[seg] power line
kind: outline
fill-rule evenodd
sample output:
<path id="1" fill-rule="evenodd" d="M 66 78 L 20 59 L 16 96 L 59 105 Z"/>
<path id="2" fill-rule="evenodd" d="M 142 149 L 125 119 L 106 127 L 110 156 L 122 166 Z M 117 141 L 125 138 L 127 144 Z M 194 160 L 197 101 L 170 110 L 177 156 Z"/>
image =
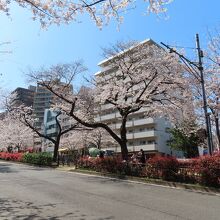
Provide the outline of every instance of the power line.
<path id="1" fill-rule="evenodd" d="M 197 48 L 193 47 L 182 46 L 172 45 L 168 45 L 167 43 L 167 46 L 174 48 L 187 49 L 197 50 L 195 49 Z"/>

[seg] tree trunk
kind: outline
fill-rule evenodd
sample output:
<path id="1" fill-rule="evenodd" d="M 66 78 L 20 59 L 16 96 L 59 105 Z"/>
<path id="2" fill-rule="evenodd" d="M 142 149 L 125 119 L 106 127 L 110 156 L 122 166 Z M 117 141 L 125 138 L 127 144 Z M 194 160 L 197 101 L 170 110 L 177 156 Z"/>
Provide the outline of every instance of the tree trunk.
<path id="1" fill-rule="evenodd" d="M 98 134 L 97 147 L 100 151 L 101 149 L 102 135 L 101 133 L 100 133 Z"/>
<path id="2" fill-rule="evenodd" d="M 127 131 L 126 128 L 127 116 L 123 116 L 122 119 L 122 123 L 120 129 L 121 142 L 120 143 L 122 158 L 124 160 L 128 160 L 128 156 L 127 141 L 127 134 L 126 136 Z"/>
<path id="3" fill-rule="evenodd" d="M 215 117 L 215 122 L 216 130 L 216 134 L 218 139 L 218 143 L 220 147 L 220 136 L 219 123 L 219 118 L 217 117 Z"/>
<path id="4" fill-rule="evenodd" d="M 55 142 L 54 146 L 53 161 L 53 162 L 57 162 L 58 160 L 58 152 L 60 141 L 60 136 L 57 136 L 56 142 Z"/>
<path id="5" fill-rule="evenodd" d="M 189 146 L 187 152 L 186 153 L 186 157 L 189 158 L 195 158 L 199 156 L 199 151 L 197 146 Z"/>

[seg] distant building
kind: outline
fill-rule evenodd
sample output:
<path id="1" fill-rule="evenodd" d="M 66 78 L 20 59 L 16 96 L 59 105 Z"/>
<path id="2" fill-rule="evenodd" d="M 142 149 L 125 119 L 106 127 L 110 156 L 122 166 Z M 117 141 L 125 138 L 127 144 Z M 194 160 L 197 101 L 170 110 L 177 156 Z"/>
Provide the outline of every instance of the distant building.
<path id="1" fill-rule="evenodd" d="M 41 128 L 41 127 L 43 123 L 44 117 L 44 113 L 45 109 L 49 109 L 51 105 L 51 101 L 52 101 L 54 95 L 47 89 L 44 87 L 38 84 L 37 85 L 35 92 L 33 106 L 34 116 L 37 120 L 38 119 L 35 123 L 35 126 L 39 128 Z"/>
<path id="2" fill-rule="evenodd" d="M 44 135 L 45 135 L 54 139 L 56 139 L 59 129 L 57 123 L 56 119 L 57 113 L 49 109 L 46 109 L 44 115 L 44 123 L 43 127 L 44 131 Z M 59 115 L 58 119 L 61 126 L 61 129 L 64 130 L 69 129 L 73 124 L 73 120 L 71 120 L 70 116 L 64 114 L 60 114 L 62 115 Z M 49 140 L 45 139 L 43 139 L 43 149 L 47 151 L 53 151 L 53 145 Z M 64 135 L 66 136 L 70 135 L 68 133 Z"/>
<path id="3" fill-rule="evenodd" d="M 35 91 L 33 107 L 34 112 L 34 116 L 37 120 L 36 119 L 35 126 L 40 130 L 46 134 L 48 134 L 52 137 L 55 137 L 57 133 L 56 128 L 57 130 L 57 127 L 55 119 L 56 113 L 53 113 L 50 109 L 53 103 L 58 101 L 58 98 L 50 91 L 46 88 L 42 86 L 39 84 L 37 84 L 36 91 Z M 34 145 L 40 147 L 42 144 L 42 138 L 41 138 L 37 136 L 35 138 Z M 61 89 L 65 87 L 66 89 L 66 84 L 60 82 L 60 87 Z M 68 86 L 68 90 L 72 91 L 72 86 Z M 51 125 L 52 126 L 54 127 L 52 129 Z"/>
<path id="4" fill-rule="evenodd" d="M 33 106 L 34 116 L 36 120 L 35 123 L 35 128 L 36 126 L 39 130 L 43 131 L 43 129 L 44 113 L 45 109 L 49 109 L 51 105 L 51 101 L 53 100 L 53 96 L 54 96 L 49 90 L 42 86 L 38 84 L 37 84 L 35 92 Z M 40 138 L 36 133 L 34 136 L 34 146 L 37 147 L 42 147 L 42 138 Z"/>
<path id="5" fill-rule="evenodd" d="M 56 124 L 56 119 L 57 113 L 53 111 L 49 110 L 51 109 L 46 109 L 44 113 L 44 124 L 43 129 L 44 127 L 44 134 L 47 135 L 47 136 L 52 138 L 56 138 L 58 131 L 57 122 Z"/>
<path id="6" fill-rule="evenodd" d="M 23 105 L 28 106 L 33 106 L 34 100 L 34 96 L 36 87 L 34 86 L 29 86 L 28 89 L 19 87 L 14 90 L 11 94 L 16 96 L 12 101 L 12 105 L 15 106 Z"/>
<path id="7" fill-rule="evenodd" d="M 42 128 L 43 130 L 44 135 L 45 135 L 54 139 L 56 138 L 58 131 L 58 127 L 56 122 L 56 118 L 57 114 L 56 112 L 52 111 L 49 109 L 45 109 L 44 114 L 44 120 Z M 48 147 L 52 147 L 53 149 L 53 143 L 52 143 L 48 140 L 44 138 L 42 142 L 42 146 L 45 151 Z M 54 150 L 49 150 L 52 151 Z"/>

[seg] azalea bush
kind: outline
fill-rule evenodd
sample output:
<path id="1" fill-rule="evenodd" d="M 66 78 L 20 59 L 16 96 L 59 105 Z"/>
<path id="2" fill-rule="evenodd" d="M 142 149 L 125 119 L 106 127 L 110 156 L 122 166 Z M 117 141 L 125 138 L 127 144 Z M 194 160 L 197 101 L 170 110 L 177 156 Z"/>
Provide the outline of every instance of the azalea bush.
<path id="1" fill-rule="evenodd" d="M 12 153 L 4 152 L 0 152 L 0 159 L 12 161 L 22 161 L 23 157 L 24 154 L 22 153 Z"/>
<path id="2" fill-rule="evenodd" d="M 95 158 L 92 158 L 84 157 L 79 160 L 78 167 L 81 168 L 85 168 L 93 170 L 99 172 L 104 172 L 121 174 L 125 175 L 138 176 L 142 176 L 143 171 L 143 167 L 142 166 L 138 164 L 134 164 L 127 162 L 122 161 L 122 159 L 118 157 Z"/>
<path id="3" fill-rule="evenodd" d="M 178 161 L 179 165 L 179 168 L 176 181 L 188 183 L 196 183 L 198 182 L 198 178 L 199 174 L 195 171 L 195 166 L 196 166 L 198 162 L 198 157 L 197 159 L 193 159 L 181 160 Z"/>
<path id="4" fill-rule="evenodd" d="M 90 158 L 86 157 L 79 160 L 78 167 L 93 170 L 98 172 L 102 172 L 115 173 L 125 175 L 144 177 L 180 182 L 187 183 L 198 183 L 203 185 L 210 186 L 220 187 L 220 155 L 215 155 L 211 156 L 207 156 L 201 157 L 195 159 L 179 160 L 173 157 L 168 157 L 156 156 L 149 159 L 145 165 L 137 163 L 124 162 L 119 158 L 115 157 L 99 158 Z"/>
<path id="5" fill-rule="evenodd" d="M 197 173 L 197 182 L 199 182 L 201 184 L 211 186 L 220 186 L 220 154 L 216 155 L 210 156 L 205 156 L 198 159 L 194 165 L 194 172 Z"/>
<path id="6" fill-rule="evenodd" d="M 87 168 L 100 172 L 109 172 L 113 173 L 120 172 L 121 168 L 120 166 L 122 166 L 121 160 L 118 160 L 120 159 L 114 157 L 108 158 L 92 158 L 84 157 L 79 160 L 78 166 L 81 168 Z"/>
<path id="7" fill-rule="evenodd" d="M 174 180 L 176 179 L 179 168 L 179 163 L 176 158 L 172 157 L 168 157 L 156 156 L 154 157 L 149 159 L 147 163 L 145 173 L 147 177 L 154 178 L 160 178 L 166 180 Z"/>

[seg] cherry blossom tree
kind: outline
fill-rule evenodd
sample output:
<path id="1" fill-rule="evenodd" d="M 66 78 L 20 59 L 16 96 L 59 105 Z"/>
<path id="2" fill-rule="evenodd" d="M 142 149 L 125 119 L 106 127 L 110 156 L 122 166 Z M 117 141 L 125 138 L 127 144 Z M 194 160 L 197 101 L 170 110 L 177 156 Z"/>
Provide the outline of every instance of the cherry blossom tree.
<path id="1" fill-rule="evenodd" d="M 65 114 L 62 110 L 56 107 L 52 108 L 51 110 L 55 112 L 55 118 L 57 129 L 57 133 L 55 137 L 52 137 L 46 133 L 45 133 L 44 129 L 38 128 L 40 127 L 36 125 L 37 118 L 35 117 L 35 113 L 32 107 L 27 106 L 23 105 L 16 106 L 12 104 L 14 99 L 16 96 L 16 94 L 11 94 L 6 98 L 5 103 L 7 110 L 10 114 L 11 118 L 15 120 L 20 122 L 23 126 L 25 126 L 34 133 L 38 135 L 38 136 L 47 140 L 53 143 L 54 147 L 53 157 L 53 161 L 56 162 L 58 157 L 58 151 L 60 144 L 60 140 L 62 136 L 75 129 L 79 129 L 79 123 L 75 121 L 72 120 L 69 125 L 69 126 L 66 127 L 62 126 L 62 121 L 61 123 L 60 116 L 63 114 Z M 64 83 L 65 87 L 60 84 L 58 79 L 56 78 L 56 82 L 55 84 L 57 85 L 56 89 L 58 89 L 63 92 L 61 94 L 65 94 L 66 91 L 71 92 L 70 86 L 65 84 Z M 55 98 L 54 101 L 54 106 L 56 106 L 56 103 L 60 101 L 59 100 Z M 67 70 L 68 68 L 66 65 L 64 68 L 67 74 Z"/>
<path id="2" fill-rule="evenodd" d="M 208 48 L 205 53 L 205 63 L 206 67 L 205 72 L 206 82 L 207 82 L 205 86 L 206 87 L 207 97 L 208 107 L 210 110 L 214 125 L 216 133 L 217 138 L 219 143 L 218 144 L 220 147 L 220 136 L 219 121 L 220 105 L 219 101 L 220 97 L 220 75 L 219 77 L 220 69 L 220 36 L 218 32 L 214 38 L 209 32 L 209 37 L 210 37 L 208 45 Z"/>
<path id="3" fill-rule="evenodd" d="M 126 12 L 127 9 L 135 8 L 136 2 L 133 0 L 92 0 L 88 1 L 84 0 L 80 0 L 76 1 L 72 0 L 54 0 L 20 0 L 10 1 L 0 0 L 0 10 L 6 14 L 6 15 L 10 15 L 10 9 L 13 2 L 18 4 L 20 7 L 29 9 L 32 13 L 34 20 L 38 18 L 42 25 L 43 26 L 54 23 L 59 24 L 64 23 L 68 23 L 72 21 L 77 21 L 79 16 L 82 14 L 88 14 L 92 20 L 94 20 L 97 26 L 101 27 L 103 24 L 107 24 L 112 17 L 121 22 L 122 18 L 122 14 Z M 171 0 L 143 0 L 143 1 L 148 9 L 148 12 L 156 13 L 166 12 L 166 5 L 173 1 Z"/>
<path id="4" fill-rule="evenodd" d="M 60 141 L 60 145 L 71 150 L 78 150 L 84 148 L 84 140 L 82 135 L 83 131 L 80 131 L 74 130 L 72 131 L 67 134 L 63 135 Z"/>
<path id="5" fill-rule="evenodd" d="M 104 49 L 104 56 L 107 59 L 103 65 L 110 67 L 110 69 L 105 70 L 98 75 L 96 79 L 98 96 L 97 97 L 101 105 L 106 104 L 112 105 L 119 113 L 121 118 L 120 137 L 119 143 L 122 151 L 123 159 L 126 159 L 127 151 L 126 123 L 129 115 L 143 108 L 146 109 L 145 115 L 149 117 L 153 117 L 156 115 L 161 115 L 166 116 L 172 110 L 181 106 L 185 101 L 188 96 L 187 89 L 183 76 L 183 70 L 174 57 L 167 54 L 156 44 L 151 40 L 146 43 L 136 44 L 132 42 L 126 43 L 119 43 L 109 49 Z"/>
<path id="6" fill-rule="evenodd" d="M 219 105 L 220 91 L 220 79 L 219 75 L 220 69 L 220 36 L 217 30 L 217 34 L 214 38 L 209 31 L 209 40 L 207 49 L 204 52 L 204 57 L 203 61 L 204 67 L 205 87 L 207 102 L 207 106 L 212 124 L 212 128 L 215 132 L 218 140 L 218 146 L 220 143 L 219 116 L 220 104 Z M 197 118 L 197 122 L 201 125 L 205 124 L 202 108 L 203 108 L 203 98 L 201 85 L 201 81 L 199 73 L 194 69 L 194 75 L 195 76 L 191 77 L 190 84 L 191 89 L 194 100 L 194 107 L 195 105 L 194 111 Z"/>
<path id="7" fill-rule="evenodd" d="M 81 95 L 76 94 L 72 95 L 63 94 L 55 88 L 53 84 L 41 77 L 50 74 L 50 70 L 42 72 L 40 71 L 32 72 L 32 78 L 38 79 L 38 81 L 55 95 L 63 100 L 61 108 L 70 116 L 82 125 L 89 128 L 101 128 L 106 130 L 116 142 L 121 146 L 122 158 L 126 160 L 128 156 L 126 129 L 126 123 L 129 115 L 140 110 L 140 109 L 145 108 L 147 116 L 164 115 L 168 113 L 168 109 L 177 109 L 187 101 L 188 96 L 186 83 L 181 66 L 176 58 L 172 55 L 167 53 L 151 40 L 150 41 L 138 44 L 130 43 L 119 43 L 110 49 L 105 49 L 104 54 L 107 59 L 105 64 L 109 67 L 106 71 L 101 72 L 95 79 L 95 89 L 85 95 L 86 99 Z M 100 122 L 95 119 L 98 114 L 98 107 L 108 103 L 114 109 L 119 112 L 121 121 L 120 134 L 116 133 L 112 127 L 106 123 Z M 60 80 L 66 74 L 59 72 Z M 74 78 L 71 76 L 70 81 Z"/>
<path id="8" fill-rule="evenodd" d="M 35 118 L 33 109 L 30 107 L 23 106 L 20 106 L 16 107 L 12 108 L 14 109 L 10 109 L 11 114 L 13 114 L 13 116 L 15 119 L 19 119 L 21 123 L 27 127 L 40 137 L 45 139 L 53 143 L 54 147 L 53 157 L 53 161 L 56 162 L 58 158 L 58 152 L 60 144 L 60 139 L 61 141 L 62 136 L 73 130 L 78 129 L 79 129 L 78 123 L 77 122 L 73 123 L 69 126 L 66 128 L 63 127 L 60 122 L 59 117 L 62 113 L 62 111 L 58 110 L 57 109 L 55 118 L 56 122 L 57 128 L 57 133 L 55 137 L 52 137 L 44 132 L 44 131 L 35 125 L 35 121 L 38 120 Z"/>
<path id="9" fill-rule="evenodd" d="M 107 147 L 108 146 L 116 145 L 117 144 L 114 140 L 105 129 L 101 128 L 95 128 L 97 129 L 93 129 L 88 132 L 87 133 L 87 141 L 91 147 L 92 146 L 93 146 L 99 149 L 103 149 Z"/>
<path id="10" fill-rule="evenodd" d="M 3 148 L 7 148 L 8 146 L 12 146 L 17 147 L 21 149 L 23 147 L 28 147 L 33 146 L 33 133 L 31 129 L 30 129 L 18 120 L 17 120 L 9 113 L 5 113 L 5 116 L 0 121 L 0 128 L 1 132 L 0 137 L 0 147 Z"/>
<path id="11" fill-rule="evenodd" d="M 208 108 L 210 109 L 211 117 L 213 120 L 214 127 L 219 144 L 217 145 L 220 145 L 220 138 L 219 121 L 219 115 L 220 105 L 219 101 L 220 97 L 220 79 L 218 74 L 212 74 L 212 77 L 211 77 L 206 85 L 207 96 Z"/>
<path id="12" fill-rule="evenodd" d="M 109 134 L 103 129 L 99 128 L 93 129 L 84 127 L 84 128 L 76 130 L 74 130 L 63 136 L 62 136 L 60 145 L 63 146 L 64 146 L 70 149 L 77 150 L 85 148 L 94 147 L 100 149 L 102 149 L 107 146 L 111 145 L 116 144 Z"/>

